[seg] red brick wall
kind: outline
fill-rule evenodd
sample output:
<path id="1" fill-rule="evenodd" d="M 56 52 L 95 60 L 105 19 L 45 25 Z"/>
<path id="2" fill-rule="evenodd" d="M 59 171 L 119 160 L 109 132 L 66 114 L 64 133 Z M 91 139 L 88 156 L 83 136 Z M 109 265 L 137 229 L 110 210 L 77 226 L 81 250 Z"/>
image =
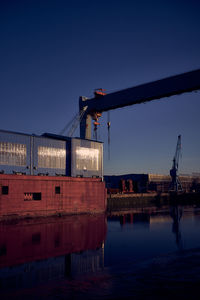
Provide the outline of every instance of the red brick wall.
<path id="1" fill-rule="evenodd" d="M 61 177 L 39 176 L 9 175 L 0 174 L 0 218 L 13 215 L 24 216 L 30 215 L 31 216 L 44 216 L 61 213 L 76 213 L 99 212 L 105 211 L 106 207 L 106 194 L 105 183 L 98 178 L 81 178 Z M 41 200 L 24 201 L 24 193 L 41 193 L 42 197 Z M 2 186 L 9 186 L 9 191 L 8 195 L 2 193 Z M 55 194 L 55 187 L 60 186 L 60 194 Z"/>

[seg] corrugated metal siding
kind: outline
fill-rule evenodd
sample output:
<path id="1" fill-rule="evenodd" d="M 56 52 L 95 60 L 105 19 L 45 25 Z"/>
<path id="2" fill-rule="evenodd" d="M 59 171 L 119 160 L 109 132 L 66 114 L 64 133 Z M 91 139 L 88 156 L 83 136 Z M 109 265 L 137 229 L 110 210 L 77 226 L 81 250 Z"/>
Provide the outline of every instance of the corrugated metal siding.
<path id="1" fill-rule="evenodd" d="M 0 173 L 2 170 L 6 174 L 13 174 L 14 172 L 21 173 L 28 175 L 48 175 L 52 176 L 57 175 L 63 175 L 75 177 L 79 176 L 82 177 L 103 177 L 103 145 L 102 143 L 89 140 L 85 140 L 77 138 L 69 138 L 46 133 L 44 136 L 39 136 L 29 135 L 5 131 L 0 131 Z"/>
<path id="2" fill-rule="evenodd" d="M 36 175 L 66 175 L 66 142 L 53 139 L 46 138 L 40 137 L 34 137 L 33 142 L 32 148 L 33 150 L 33 174 Z"/>
<path id="3" fill-rule="evenodd" d="M 0 172 L 4 170 L 4 173 L 11 174 L 15 172 L 18 172 L 26 174 L 31 174 L 31 153 L 30 148 L 31 140 L 31 136 L 28 135 L 9 132 L 4 131 L 0 131 Z"/>
<path id="4" fill-rule="evenodd" d="M 93 141 L 74 138 L 74 140 L 72 137 L 71 144 L 71 176 L 75 176 L 90 177 L 94 176 L 101 177 L 103 176 L 103 166 L 102 162 L 103 152 L 103 147 L 102 143 L 97 142 Z"/>
<path id="5" fill-rule="evenodd" d="M 66 142 L 47 138 L 4 131 L 0 131 L 0 172 L 4 171 L 3 172 L 7 174 L 20 173 L 28 175 L 69 175 L 66 172 Z"/>

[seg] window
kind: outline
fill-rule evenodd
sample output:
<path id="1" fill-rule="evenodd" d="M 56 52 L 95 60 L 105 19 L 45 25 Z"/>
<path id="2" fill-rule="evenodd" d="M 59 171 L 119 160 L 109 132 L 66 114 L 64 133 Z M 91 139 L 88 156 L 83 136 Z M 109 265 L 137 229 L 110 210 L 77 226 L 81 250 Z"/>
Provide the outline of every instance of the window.
<path id="1" fill-rule="evenodd" d="M 40 193 L 24 193 L 24 201 L 30 201 L 34 200 L 39 201 L 37 200 L 42 200 L 42 194 Z"/>
<path id="2" fill-rule="evenodd" d="M 66 165 L 66 150 L 61 148 L 55 148 L 51 147 L 39 146 L 38 149 L 38 167 L 41 168 L 50 168 L 61 169 L 65 169 Z"/>
<path id="3" fill-rule="evenodd" d="M 33 193 L 33 200 L 41 200 L 42 198 L 41 193 Z"/>
<path id="4" fill-rule="evenodd" d="M 4 195 L 8 195 L 9 191 L 9 187 L 7 186 L 2 186 L 2 194 Z"/>
<path id="5" fill-rule="evenodd" d="M 26 145 L 24 144 L 13 143 L 5 142 L 0 142 L 0 164 L 3 165 L 9 165 L 22 166 L 26 166 L 26 160 L 27 152 Z"/>
<path id="6" fill-rule="evenodd" d="M 82 147 L 77 147 L 76 150 L 76 168 L 80 170 L 86 170 L 84 171 L 91 170 L 98 171 L 100 167 L 99 163 L 99 159 L 100 153 L 99 149 L 90 148 Z"/>
<path id="7" fill-rule="evenodd" d="M 55 194 L 60 194 L 60 186 L 56 186 L 55 189 Z"/>

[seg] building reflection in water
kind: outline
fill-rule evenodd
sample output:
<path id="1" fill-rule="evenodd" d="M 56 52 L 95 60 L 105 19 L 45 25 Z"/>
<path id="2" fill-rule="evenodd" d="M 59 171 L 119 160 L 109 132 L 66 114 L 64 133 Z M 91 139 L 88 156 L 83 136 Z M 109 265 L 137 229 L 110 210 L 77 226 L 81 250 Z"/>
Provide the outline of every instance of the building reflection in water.
<path id="1" fill-rule="evenodd" d="M 108 218 L 108 219 L 110 222 L 115 221 L 115 222 L 118 221 L 122 227 L 128 224 L 140 224 L 140 223 L 144 226 L 145 226 L 149 227 L 150 223 L 150 215 L 149 213 L 139 212 L 132 212 L 130 213 L 125 213 L 122 215 L 113 215 Z"/>
<path id="2" fill-rule="evenodd" d="M 122 228 L 127 225 L 131 224 L 136 225 L 142 225 L 143 228 L 150 227 L 155 221 L 159 223 L 167 222 L 170 218 L 171 217 L 173 221 L 172 226 L 172 233 L 175 234 L 176 240 L 176 244 L 179 250 L 183 250 L 183 244 L 181 234 L 180 221 L 183 214 L 183 207 L 175 205 L 170 207 L 170 214 L 169 216 L 169 211 L 166 210 L 157 212 L 153 211 L 150 209 L 145 212 L 132 212 L 128 213 L 128 212 L 121 214 L 123 215 L 117 214 L 112 215 L 107 219 L 111 222 L 114 221 L 118 221 L 120 224 Z"/>
<path id="3" fill-rule="evenodd" d="M 58 218 L 53 218 L 46 220 L 38 220 L 20 221 L 15 224 L 0 224 L 0 290 L 5 290 L 15 288 L 23 288 L 31 287 L 46 281 L 68 277 L 68 278 L 90 272 L 95 272 L 104 268 L 104 243 L 107 229 L 107 225 L 105 215 L 98 214 L 93 216 L 84 215 L 78 216 L 73 216 Z"/>

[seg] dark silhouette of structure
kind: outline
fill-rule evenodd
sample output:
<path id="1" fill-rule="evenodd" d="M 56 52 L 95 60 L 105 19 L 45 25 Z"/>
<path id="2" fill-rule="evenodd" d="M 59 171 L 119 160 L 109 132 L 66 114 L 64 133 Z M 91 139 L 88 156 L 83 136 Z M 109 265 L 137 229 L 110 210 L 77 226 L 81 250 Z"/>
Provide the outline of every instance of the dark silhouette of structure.
<path id="1" fill-rule="evenodd" d="M 178 138 L 175 154 L 173 159 L 173 163 L 172 168 L 170 171 L 170 175 L 172 180 L 171 181 L 169 188 L 169 191 L 172 192 L 176 192 L 184 190 L 182 188 L 182 187 L 181 183 L 178 177 L 178 170 L 179 160 L 181 148 L 181 135 L 179 135 Z"/>
<path id="2" fill-rule="evenodd" d="M 103 112 L 131 105 L 147 102 L 158 99 L 171 96 L 193 91 L 200 89 L 200 69 L 170 77 L 126 89 L 112 93 L 106 94 L 103 89 L 99 89 L 94 93 L 94 97 L 91 99 L 84 97 L 80 97 L 79 102 L 79 109 L 80 113 L 84 110 L 85 112 L 80 121 L 80 137 L 84 139 L 91 139 L 91 124 L 92 118 L 95 122 L 94 125 L 96 129 L 99 122 L 99 118 Z"/>

